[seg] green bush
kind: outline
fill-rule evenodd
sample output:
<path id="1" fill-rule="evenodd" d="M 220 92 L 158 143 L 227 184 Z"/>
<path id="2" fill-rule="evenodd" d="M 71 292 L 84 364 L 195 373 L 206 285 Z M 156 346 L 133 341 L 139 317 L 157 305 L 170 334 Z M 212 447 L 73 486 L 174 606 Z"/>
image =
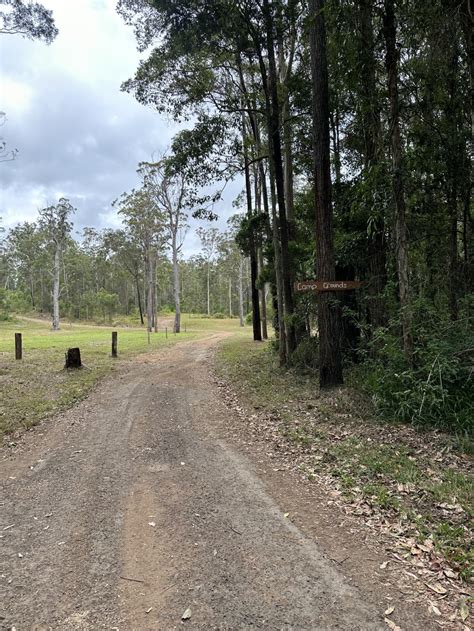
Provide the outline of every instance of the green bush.
<path id="1" fill-rule="evenodd" d="M 415 347 L 413 365 L 408 365 L 401 348 L 400 338 L 394 333 L 394 327 L 379 332 L 373 342 L 377 350 L 376 359 L 366 360 L 365 366 L 354 369 L 355 376 L 361 377 L 380 415 L 387 419 L 408 422 L 416 426 L 435 427 L 464 436 L 472 436 L 474 412 L 473 381 L 474 351 L 474 333 L 469 316 L 462 317 L 457 321 L 451 322 L 425 307 L 418 307 L 413 332 Z"/>
<path id="2" fill-rule="evenodd" d="M 245 323 L 248 324 L 252 324 L 252 320 L 253 316 L 252 312 L 249 312 L 245 317 Z"/>
<path id="3" fill-rule="evenodd" d="M 291 366 L 301 369 L 314 371 L 319 369 L 319 342 L 317 337 L 308 337 L 301 341 L 291 356 L 290 361 Z"/>
<path id="4" fill-rule="evenodd" d="M 6 290 L 0 287 L 0 321 L 6 321 L 10 319 L 10 314 L 9 316 L 10 308 L 10 304 L 8 299 Z"/>
<path id="5" fill-rule="evenodd" d="M 218 313 L 214 313 L 212 317 L 215 319 L 225 319 L 227 316 L 224 314 L 220 312 L 216 312 Z"/>
<path id="6" fill-rule="evenodd" d="M 4 292 L 4 301 L 7 306 L 7 310 L 20 313 L 26 313 L 30 311 L 32 307 L 30 298 L 26 293 L 19 289 L 14 291 L 8 290 Z"/>

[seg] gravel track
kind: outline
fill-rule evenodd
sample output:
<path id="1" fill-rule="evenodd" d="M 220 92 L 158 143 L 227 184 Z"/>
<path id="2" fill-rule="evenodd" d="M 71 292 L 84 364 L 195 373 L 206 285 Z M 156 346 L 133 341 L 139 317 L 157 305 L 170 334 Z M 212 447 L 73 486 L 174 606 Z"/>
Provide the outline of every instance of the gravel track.
<path id="1" fill-rule="evenodd" d="M 0 629 L 71 629 L 168 630 L 186 627 L 194 629 L 370 630 L 387 629 L 378 609 L 324 556 L 318 545 L 291 523 L 256 473 L 253 463 L 220 437 L 215 427 L 230 413 L 209 381 L 207 363 L 210 352 L 224 334 L 186 343 L 124 363 L 117 374 L 103 382 L 84 402 L 61 416 L 25 434 L 17 446 L 0 450 L 2 485 L 0 501 Z M 183 623 L 180 617 L 190 607 L 191 618 Z"/>

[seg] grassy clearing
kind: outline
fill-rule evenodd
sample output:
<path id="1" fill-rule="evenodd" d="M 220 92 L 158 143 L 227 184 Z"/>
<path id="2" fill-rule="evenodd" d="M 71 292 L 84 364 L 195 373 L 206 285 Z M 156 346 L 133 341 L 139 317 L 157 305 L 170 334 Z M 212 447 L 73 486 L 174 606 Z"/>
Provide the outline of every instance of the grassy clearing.
<path id="1" fill-rule="evenodd" d="M 248 407 L 258 414 L 261 432 L 268 431 L 274 442 L 282 441 L 291 449 L 277 445 L 278 450 L 293 453 L 291 457 L 310 479 L 317 477 L 327 479 L 339 490 L 344 501 L 354 507 L 354 512 L 390 522 L 401 546 L 407 548 L 406 556 L 424 554 L 423 550 L 443 555 L 461 578 L 468 579 L 472 574 L 474 558 L 472 549 L 474 505 L 472 461 L 467 455 L 456 452 L 452 438 L 437 432 L 420 433 L 405 425 L 382 423 L 376 420 L 367 401 L 354 389 L 342 388 L 326 393 L 319 393 L 316 376 L 278 369 L 269 345 L 231 339 L 221 345 L 218 358 L 219 375 L 229 382 Z"/>
<path id="2" fill-rule="evenodd" d="M 10 434 L 18 429 L 30 427 L 59 411 L 69 408 L 85 396 L 99 379 L 117 367 L 117 360 L 111 359 L 111 327 L 87 325 L 79 323 L 62 323 L 61 331 L 55 332 L 50 331 L 50 323 L 27 320 L 0 323 L 0 434 Z M 214 330 L 237 332 L 238 320 L 211 320 L 185 316 L 186 333 L 174 336 L 170 325 L 167 338 L 165 332 L 166 321 L 160 326 L 159 333 L 151 333 L 151 343 L 149 347 L 147 332 L 142 328 L 130 327 L 118 328 L 118 345 L 119 359 L 129 359 L 138 354 L 159 349 L 183 341 L 194 339 Z M 83 362 L 88 369 L 79 371 L 63 371 L 64 354 L 67 349 L 76 346 L 80 348 Z M 14 361 L 14 332 L 23 333 L 23 361 Z M 248 335 L 248 326 L 244 331 Z"/>
<path id="3" fill-rule="evenodd" d="M 251 334 L 251 326 L 247 325 L 243 327 L 240 327 L 238 318 L 217 318 L 219 319 L 209 318 L 205 315 L 193 314 L 182 314 L 181 326 L 184 331 L 185 327 L 187 331 L 212 331 L 231 332 L 248 338 Z"/>

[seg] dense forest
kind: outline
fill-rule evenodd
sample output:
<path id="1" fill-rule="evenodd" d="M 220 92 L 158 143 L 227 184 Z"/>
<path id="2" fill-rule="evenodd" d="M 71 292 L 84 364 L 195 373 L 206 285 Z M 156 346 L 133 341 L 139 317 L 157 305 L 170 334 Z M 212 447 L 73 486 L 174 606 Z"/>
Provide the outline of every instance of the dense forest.
<path id="1" fill-rule="evenodd" d="M 52 311 L 54 327 L 60 311 L 75 318 L 115 318 L 117 314 L 134 315 L 153 328 L 158 308 L 176 309 L 175 329 L 180 330 L 179 310 L 241 316 L 251 313 L 254 340 L 266 338 L 273 324 L 275 352 L 281 366 L 302 366 L 315 372 L 322 388 L 341 385 L 345 377 L 368 389 L 381 414 L 419 425 L 434 425 L 464 434 L 472 428 L 472 369 L 474 357 L 472 274 L 472 168 L 474 125 L 474 8 L 471 0 L 359 0 L 274 0 L 210 1 L 120 0 L 117 9 L 133 30 L 144 57 L 134 76 L 121 86 L 143 104 L 184 125 L 160 162 L 140 164 L 141 187 L 118 198 L 114 204 L 123 222 L 122 230 L 86 230 L 79 241 L 71 238 L 73 209 L 67 199 L 41 211 L 36 222 L 20 224 L 4 235 L 1 276 L 3 309 Z M 227 180 L 243 180 L 241 203 L 246 212 L 233 218 L 224 234 L 212 227 L 215 205 Z M 183 261 L 181 247 L 189 215 L 209 220 L 209 227 L 201 231 L 202 255 Z M 361 288 L 349 291 L 295 292 L 296 281 L 361 281 Z"/>

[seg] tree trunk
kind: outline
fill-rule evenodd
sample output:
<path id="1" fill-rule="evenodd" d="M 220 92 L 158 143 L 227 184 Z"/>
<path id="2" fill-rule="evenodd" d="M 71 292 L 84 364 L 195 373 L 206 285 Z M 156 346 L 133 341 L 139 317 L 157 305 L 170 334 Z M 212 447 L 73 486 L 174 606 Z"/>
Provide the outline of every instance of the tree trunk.
<path id="1" fill-rule="evenodd" d="M 52 329 L 55 331 L 59 330 L 60 326 L 59 302 L 60 288 L 60 248 L 58 244 L 56 246 L 54 257 L 53 276 L 53 290 L 52 292 L 53 306 Z"/>
<path id="2" fill-rule="evenodd" d="M 34 285 L 34 278 L 32 273 L 30 273 L 30 293 L 31 297 L 32 305 L 33 310 L 35 310 L 35 306 Z"/>
<path id="3" fill-rule="evenodd" d="M 147 282 L 147 329 L 150 333 L 153 328 L 153 317 L 154 299 L 153 294 L 154 290 L 153 279 L 153 272 L 152 255 L 150 249 L 148 249 L 146 260 Z"/>
<path id="4" fill-rule="evenodd" d="M 153 323 L 154 333 L 158 332 L 158 322 L 157 313 L 158 309 L 157 305 L 158 297 L 158 292 L 156 276 L 157 272 L 157 264 L 156 255 L 153 258 Z"/>
<path id="5" fill-rule="evenodd" d="M 259 294 L 257 286 L 258 274 L 257 247 L 255 243 L 255 237 L 253 233 L 250 236 L 250 253 L 251 290 L 252 312 L 253 336 L 254 341 L 262 341 Z M 244 166 L 245 184 L 247 207 L 247 214 L 250 220 L 253 216 L 252 203 L 252 193 L 249 164 L 246 146 L 246 128 L 244 115 L 242 115 L 242 136 L 244 159 Z"/>
<path id="6" fill-rule="evenodd" d="M 136 284 L 137 298 L 138 305 L 141 325 L 144 325 L 144 319 L 143 312 L 141 295 L 140 288 L 140 279 L 138 275 L 137 275 L 135 279 Z"/>
<path id="7" fill-rule="evenodd" d="M 470 148 L 471 162 L 474 157 L 474 0 L 463 0 L 461 7 L 461 20 L 465 38 L 465 43 L 467 54 L 469 76 L 470 110 L 471 134 L 470 142 L 471 146 Z"/>
<path id="8" fill-rule="evenodd" d="M 270 172 L 270 196 L 271 200 L 272 230 L 272 238 L 274 250 L 275 263 L 276 289 L 277 308 L 275 311 L 275 330 L 278 335 L 279 365 L 284 366 L 288 359 L 286 339 L 286 331 L 284 319 L 285 314 L 283 285 L 280 242 L 279 235 L 279 226 L 276 207 L 276 200 L 275 185 Z"/>
<path id="9" fill-rule="evenodd" d="M 239 264 L 239 319 L 240 327 L 244 327 L 244 310 L 243 289 L 243 264 L 244 262 L 241 256 Z"/>
<path id="10" fill-rule="evenodd" d="M 328 71 L 327 67 L 325 22 L 324 13 L 324 0 L 310 0 L 310 26 L 311 63 L 313 90 L 313 119 L 316 202 L 316 245 L 317 277 L 321 280 L 335 280 L 335 268 L 333 246 L 333 227 L 330 164 L 329 105 Z M 341 335 L 341 327 L 339 309 L 335 302 L 334 292 L 320 292 L 318 298 L 318 318 L 320 363 L 319 376 L 320 388 L 326 388 L 343 383 L 341 354 L 339 342 Z"/>
<path id="11" fill-rule="evenodd" d="M 268 337 L 267 316 L 266 298 L 265 293 L 265 283 L 263 283 L 262 289 L 259 290 L 260 295 L 261 307 L 261 316 L 262 334 L 262 338 L 267 341 Z M 263 262 L 263 256 L 262 249 L 258 248 L 257 256 L 258 260 L 259 275 L 262 272 L 264 263 Z"/>
<path id="12" fill-rule="evenodd" d="M 260 191 L 262 195 L 263 207 L 263 211 L 266 217 L 267 223 L 268 236 L 272 238 L 273 248 L 273 260 L 268 263 L 273 263 L 273 267 L 275 274 L 274 290 L 272 294 L 276 299 L 273 304 L 274 308 L 274 328 L 277 336 L 279 347 L 279 357 L 280 365 L 286 364 L 286 348 L 284 324 L 284 316 L 283 293 L 281 267 L 281 257 L 275 195 L 273 186 L 271 196 L 271 214 L 268 195 L 266 175 L 263 160 L 259 161 L 258 173 L 260 181 Z M 262 151 L 260 129 L 256 120 L 254 119 L 253 131 L 258 155 L 261 155 Z M 262 307 L 262 313 L 265 317 L 265 328 L 262 330 L 264 339 L 268 339 L 268 327 L 266 309 L 265 294 L 263 297 L 265 312 Z"/>
<path id="13" fill-rule="evenodd" d="M 207 312 L 208 318 L 210 315 L 210 262 L 208 259 L 207 266 Z"/>
<path id="14" fill-rule="evenodd" d="M 41 312 L 42 314 L 45 310 L 45 304 L 44 295 L 45 293 L 44 288 L 44 284 L 43 273 L 44 272 L 40 271 L 40 296 L 41 308 Z"/>
<path id="15" fill-rule="evenodd" d="M 448 185 L 448 209 L 450 216 L 449 245 L 448 274 L 448 296 L 450 317 L 452 321 L 457 320 L 458 316 L 458 260 L 458 224 L 457 201 L 457 191 L 455 181 Z"/>
<path id="16" fill-rule="evenodd" d="M 260 216 L 262 213 L 262 197 L 263 193 L 262 186 L 258 165 L 254 163 L 254 185 L 257 215 Z M 265 284 L 260 290 L 259 288 L 261 321 L 262 339 L 268 339 L 267 322 L 267 313 L 265 297 Z M 262 248 L 260 245 L 257 249 L 258 275 L 260 278 L 264 267 L 264 262 Z M 268 210 L 268 200 L 267 202 L 267 212 Z M 268 214 L 266 214 L 267 220 L 268 218 Z"/>
<path id="17" fill-rule="evenodd" d="M 364 170 L 367 178 L 378 169 L 381 155 L 381 149 L 382 136 L 379 104 L 377 100 L 376 65 L 374 50 L 373 15 L 373 6 L 374 0 L 361 0 L 359 4 L 360 36 L 359 51 L 359 61 L 361 81 L 361 95 L 362 125 L 364 136 Z M 382 295 L 386 285 L 386 243 L 383 211 L 378 208 L 372 207 L 369 214 L 371 221 L 368 230 L 367 250 L 368 258 L 368 279 L 366 290 L 368 297 L 368 322 L 375 328 L 387 325 L 387 310 Z"/>
<path id="18" fill-rule="evenodd" d="M 174 326 L 174 333 L 180 333 L 181 312 L 180 299 L 180 290 L 179 267 L 177 247 L 176 240 L 176 234 L 173 235 L 172 246 L 173 274 L 174 292 L 175 313 Z"/>
<path id="19" fill-rule="evenodd" d="M 396 28 L 394 6 L 394 0 L 385 0 L 384 7 L 383 29 L 386 48 L 385 55 L 385 61 L 388 83 L 388 90 L 390 106 L 390 121 L 392 164 L 393 171 L 392 180 L 395 208 L 394 237 L 401 313 L 403 344 L 404 351 L 407 361 L 411 364 L 413 356 L 413 342 L 411 332 L 411 314 L 409 276 L 408 244 L 403 171 L 403 158 L 399 119 L 398 68 L 398 56 L 396 38 Z"/>
<path id="20" fill-rule="evenodd" d="M 471 171 L 471 161 L 465 150 L 465 144 L 461 131 L 463 124 L 462 117 L 462 97 L 459 90 L 459 49 L 456 26 L 454 22 L 448 29 L 449 39 L 446 54 L 449 60 L 447 72 L 447 84 L 446 88 L 448 97 L 445 113 L 448 133 L 445 145 L 447 182 L 447 200 L 450 226 L 448 241 L 448 294 L 450 317 L 454 322 L 458 317 L 458 298 L 460 294 L 460 282 L 458 244 L 458 208 L 459 198 L 462 197 L 463 184 L 470 181 Z M 469 37 L 465 42 L 469 46 Z"/>
<path id="21" fill-rule="evenodd" d="M 285 196 L 286 209 L 290 235 L 292 238 L 292 225 L 294 221 L 294 196 L 293 173 L 293 160 L 292 137 L 292 127 L 290 117 L 290 106 L 288 93 L 286 94 L 283 103 L 282 113 L 283 127 L 284 159 L 284 174 Z"/>
<path id="22" fill-rule="evenodd" d="M 280 127 L 280 106 L 278 92 L 278 82 L 275 58 L 274 35 L 274 25 L 271 7 L 268 0 L 263 0 L 263 13 L 265 21 L 266 40 L 268 59 L 268 97 L 266 101 L 266 106 L 271 175 L 274 179 L 276 190 L 276 198 L 278 205 L 279 229 L 279 235 L 281 247 L 281 275 L 284 303 L 285 316 L 284 320 L 286 343 L 286 354 L 287 358 L 291 355 L 296 346 L 295 328 L 293 323 L 294 307 L 292 281 L 292 270 L 289 246 L 289 233 L 286 210 L 285 195 L 285 188 Z M 267 78 L 262 75 L 265 83 Z"/>

